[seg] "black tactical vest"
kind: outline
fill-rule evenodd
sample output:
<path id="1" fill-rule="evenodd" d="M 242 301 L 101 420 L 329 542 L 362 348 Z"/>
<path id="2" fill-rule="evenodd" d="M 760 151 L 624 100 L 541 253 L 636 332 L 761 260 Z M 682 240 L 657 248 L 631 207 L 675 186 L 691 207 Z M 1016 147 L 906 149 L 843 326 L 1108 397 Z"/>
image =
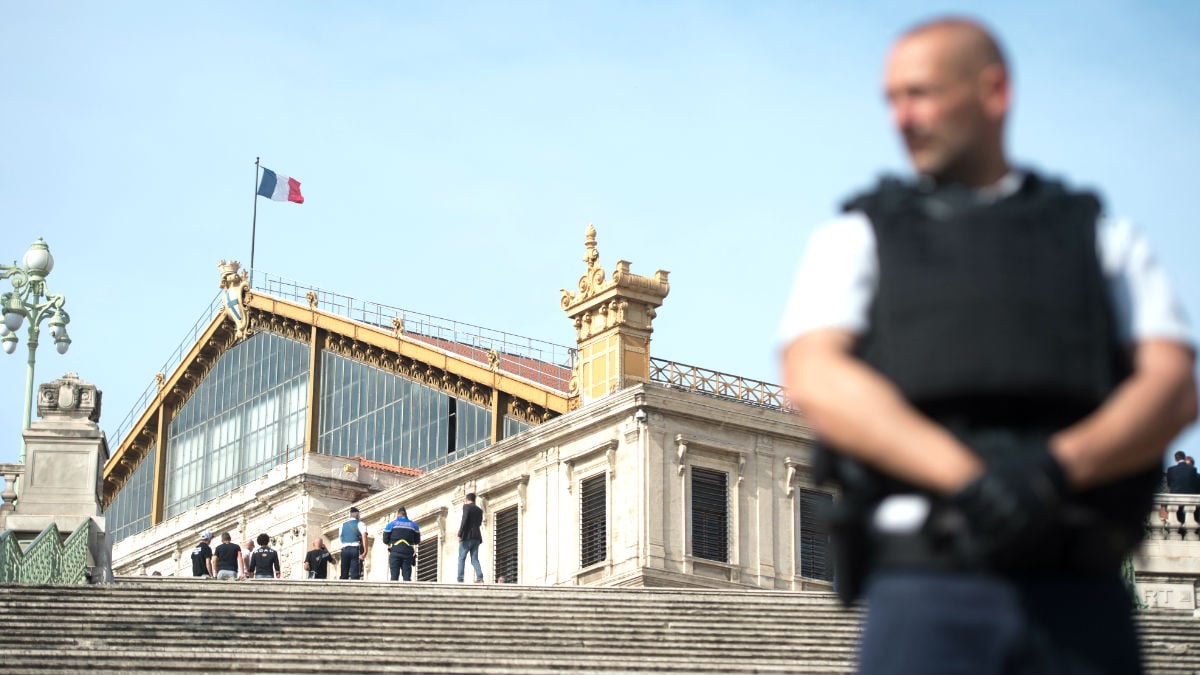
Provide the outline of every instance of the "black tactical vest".
<path id="1" fill-rule="evenodd" d="M 887 180 L 876 190 L 849 203 L 846 208 L 864 211 L 874 230 L 879 268 L 878 288 L 869 311 L 869 329 L 857 346 L 858 355 L 896 384 L 910 402 L 937 419 L 952 416 L 967 424 L 981 418 L 999 424 L 1066 426 L 1095 409 L 1130 371 L 1118 341 L 1107 287 L 1097 259 L 1095 233 L 1100 204 L 1091 194 L 1067 192 L 1061 185 L 1029 175 L 1017 193 L 988 204 L 980 204 L 969 191 L 958 187 L 924 190 Z"/>
<path id="2" fill-rule="evenodd" d="M 924 188 L 886 178 L 873 191 L 847 201 L 844 210 L 865 212 L 875 235 L 879 274 L 877 290 L 869 311 L 869 328 L 856 345 L 856 354 L 895 384 L 911 404 L 947 428 L 980 455 L 1035 449 L 1055 432 L 1079 420 L 1097 408 L 1130 372 L 1129 356 L 1118 340 L 1113 308 L 1096 250 L 1096 224 L 1101 205 L 1093 194 L 1076 192 L 1030 173 L 1015 194 L 983 204 L 972 191 L 961 187 Z M 1110 522 L 1119 521 L 1126 536 L 1137 541 L 1158 474 L 1152 471 L 1078 496 L 1076 502 Z"/>

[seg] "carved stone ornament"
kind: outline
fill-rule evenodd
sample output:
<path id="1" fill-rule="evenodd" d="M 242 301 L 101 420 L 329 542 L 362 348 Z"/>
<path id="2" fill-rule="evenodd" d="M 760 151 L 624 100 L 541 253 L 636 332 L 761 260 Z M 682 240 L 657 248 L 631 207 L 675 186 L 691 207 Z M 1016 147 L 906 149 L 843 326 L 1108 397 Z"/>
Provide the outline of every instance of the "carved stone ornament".
<path id="1" fill-rule="evenodd" d="M 668 271 L 657 270 L 653 278 L 632 274 L 629 261 L 619 260 L 610 279 L 606 280 L 606 275 L 599 263 L 599 254 L 596 243 L 596 230 L 590 223 L 585 232 L 585 253 L 582 259 L 588 266 L 577 282 L 578 294 L 561 288 L 560 307 L 576 320 L 576 329 L 582 328 L 580 340 L 612 326 L 624 324 L 632 317 L 626 316 L 630 298 L 637 297 L 638 314 L 646 324 L 653 316 L 653 308 L 660 304 L 669 292 Z M 608 300 L 598 299 L 603 305 L 590 311 L 584 309 L 590 300 L 613 288 L 621 289 L 620 297 Z"/>
<path id="2" fill-rule="evenodd" d="M 235 324 L 235 339 L 239 341 L 246 337 L 249 329 L 249 316 L 243 300 L 249 291 L 248 272 L 243 270 L 239 273 L 240 265 L 238 261 L 222 261 L 217 264 L 221 277 L 219 285 L 222 291 L 222 301 L 224 314 Z"/>
<path id="3" fill-rule="evenodd" d="M 86 419 L 98 423 L 100 415 L 100 401 L 101 393 L 95 386 L 80 380 L 76 373 L 68 373 L 59 379 L 39 386 L 37 406 L 38 415 L 43 418 L 67 418 Z"/>

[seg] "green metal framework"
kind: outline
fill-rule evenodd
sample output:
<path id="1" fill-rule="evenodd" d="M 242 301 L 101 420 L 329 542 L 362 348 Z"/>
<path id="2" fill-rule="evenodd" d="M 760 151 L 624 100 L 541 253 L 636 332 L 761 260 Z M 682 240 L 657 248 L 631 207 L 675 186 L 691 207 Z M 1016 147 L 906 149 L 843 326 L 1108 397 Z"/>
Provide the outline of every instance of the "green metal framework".
<path id="1" fill-rule="evenodd" d="M 51 524 L 22 551 L 15 533 L 11 530 L 0 533 L 0 583 L 43 584 L 84 584 L 89 582 L 89 543 L 93 538 L 94 522 L 89 519 L 73 531 L 64 541 L 56 525 Z"/>

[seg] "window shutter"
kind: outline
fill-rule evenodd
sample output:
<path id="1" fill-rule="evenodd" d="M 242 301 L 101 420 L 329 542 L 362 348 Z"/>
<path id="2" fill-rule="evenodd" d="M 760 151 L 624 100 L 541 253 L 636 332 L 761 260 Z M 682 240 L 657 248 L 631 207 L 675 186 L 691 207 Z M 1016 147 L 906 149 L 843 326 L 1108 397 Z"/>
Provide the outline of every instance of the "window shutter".
<path id="1" fill-rule="evenodd" d="M 417 548 L 416 565 L 416 581 L 438 582 L 438 537 L 424 538 Z"/>
<path id="2" fill-rule="evenodd" d="M 692 526 L 692 556 L 728 563 L 728 477 L 726 473 L 692 466 L 691 520 Z"/>
<path id="3" fill-rule="evenodd" d="M 586 567 L 606 559 L 607 555 L 606 510 L 606 475 L 602 473 L 580 481 L 580 492 L 581 515 L 580 522 L 580 566 Z"/>
<path id="4" fill-rule="evenodd" d="M 833 500 L 833 495 L 826 492 L 803 488 L 799 490 L 800 500 L 799 529 L 799 544 L 800 576 L 827 581 L 833 581 L 833 567 L 830 558 L 830 534 L 828 516 Z"/>
<path id="5" fill-rule="evenodd" d="M 518 575 L 519 531 L 518 508 L 514 506 L 502 511 L 497 512 L 495 516 L 494 539 L 494 557 L 495 569 L 497 577 L 503 576 L 506 583 L 518 583 Z"/>

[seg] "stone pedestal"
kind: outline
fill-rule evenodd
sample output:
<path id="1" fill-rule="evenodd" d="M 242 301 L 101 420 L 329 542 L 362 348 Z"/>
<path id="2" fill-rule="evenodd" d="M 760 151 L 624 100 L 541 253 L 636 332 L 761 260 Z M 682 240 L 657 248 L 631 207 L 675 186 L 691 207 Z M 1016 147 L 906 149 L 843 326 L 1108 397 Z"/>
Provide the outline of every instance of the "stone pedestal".
<path id="1" fill-rule="evenodd" d="M 90 566 L 96 571 L 92 579 L 110 578 L 111 544 L 105 534 L 105 524 L 101 509 L 100 490 L 103 466 L 110 457 L 106 437 L 98 425 L 101 393 L 95 386 L 81 381 L 76 374 L 68 374 L 61 378 L 40 386 L 37 398 L 38 418 L 23 435 L 26 445 L 26 462 L 15 509 L 6 515 L 4 527 L 14 532 L 21 543 L 29 542 L 53 523 L 64 539 L 79 528 L 94 523 L 89 539 Z"/>
<path id="2" fill-rule="evenodd" d="M 17 510 L 7 518 L 8 529 L 40 532 L 52 521 L 63 532 L 73 531 L 82 520 L 90 518 L 103 528 L 99 488 L 102 469 L 109 456 L 105 435 L 98 426 L 101 392 L 94 386 L 83 382 L 73 373 L 39 387 L 37 402 L 39 418 L 23 435 L 27 447 L 25 473 L 20 484 Z"/>

